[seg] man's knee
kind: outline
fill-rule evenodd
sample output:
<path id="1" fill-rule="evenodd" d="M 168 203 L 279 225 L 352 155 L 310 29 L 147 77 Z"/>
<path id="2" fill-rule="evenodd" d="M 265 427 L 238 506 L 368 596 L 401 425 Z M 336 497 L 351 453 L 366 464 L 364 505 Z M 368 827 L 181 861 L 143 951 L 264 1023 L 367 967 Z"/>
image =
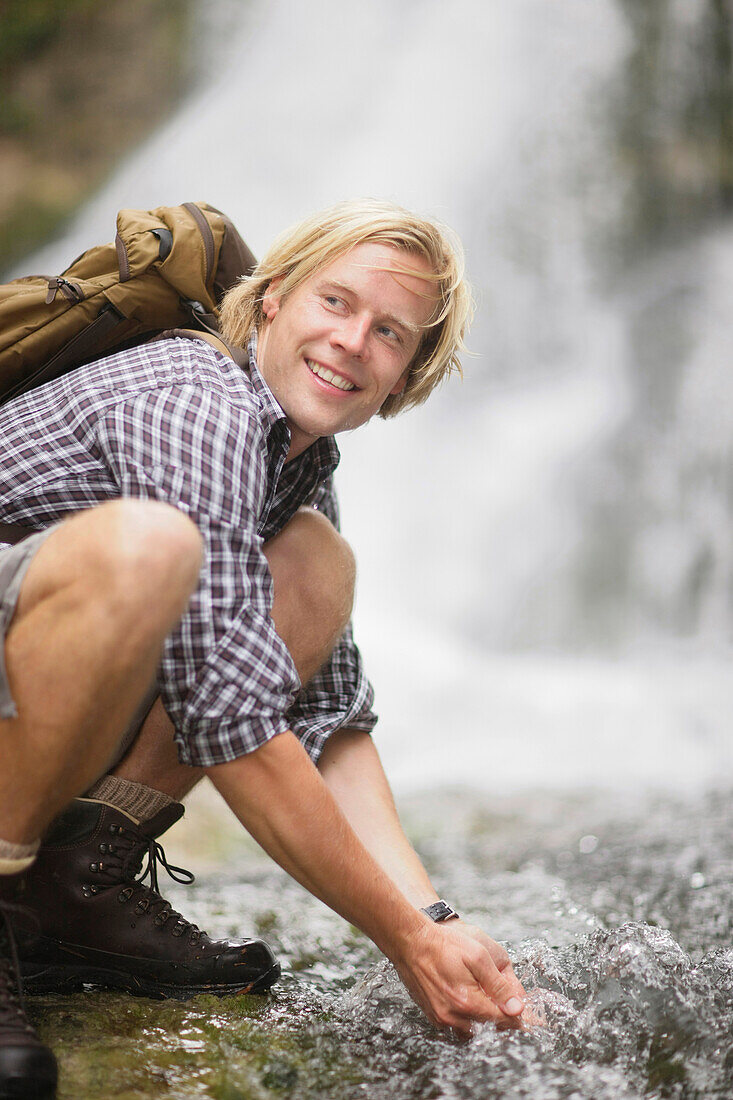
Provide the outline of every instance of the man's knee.
<path id="1" fill-rule="evenodd" d="M 353 605 L 356 573 L 355 559 L 349 544 L 322 513 L 307 507 L 301 509 L 278 535 L 266 545 L 265 550 L 273 577 L 276 599 L 287 593 L 297 593 L 305 609 L 330 624 L 334 633 L 339 634 L 349 621 Z"/>
<path id="2" fill-rule="evenodd" d="M 40 548 L 28 571 L 18 610 L 22 613 L 44 598 L 66 589 L 80 595 L 86 592 L 120 610 L 137 604 L 153 612 L 159 607 L 164 614 L 168 604 L 182 607 L 195 586 L 201 563 L 201 538 L 194 524 L 180 511 L 163 503 L 125 499 L 107 503 L 76 515 L 61 525 Z"/>
<path id="3" fill-rule="evenodd" d="M 99 537 L 89 543 L 89 552 L 102 568 L 126 580 L 133 579 L 157 590 L 161 584 L 174 585 L 188 589 L 194 586 L 200 570 L 202 558 L 202 541 L 199 531 L 183 512 L 167 504 L 151 501 L 122 500 L 115 503 L 105 525 L 99 532 Z"/>

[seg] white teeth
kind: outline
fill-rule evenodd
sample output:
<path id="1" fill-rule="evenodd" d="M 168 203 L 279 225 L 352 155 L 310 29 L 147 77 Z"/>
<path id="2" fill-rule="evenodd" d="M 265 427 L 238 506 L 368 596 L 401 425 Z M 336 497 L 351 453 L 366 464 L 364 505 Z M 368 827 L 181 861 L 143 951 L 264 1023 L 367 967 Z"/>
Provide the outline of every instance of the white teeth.
<path id="1" fill-rule="evenodd" d="M 311 371 L 319 377 L 338 388 L 345 391 L 349 391 L 356 388 L 354 384 L 314 361 L 310 360 L 306 360 L 308 366 Z"/>

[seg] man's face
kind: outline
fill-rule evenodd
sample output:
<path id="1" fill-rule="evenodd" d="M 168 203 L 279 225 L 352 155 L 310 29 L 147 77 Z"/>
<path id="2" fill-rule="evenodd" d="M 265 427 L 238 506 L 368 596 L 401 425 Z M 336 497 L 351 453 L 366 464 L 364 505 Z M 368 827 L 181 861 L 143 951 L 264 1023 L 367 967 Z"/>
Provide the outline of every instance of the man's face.
<path id="1" fill-rule="evenodd" d="M 358 427 L 374 416 L 388 396 L 403 391 L 409 367 L 436 304 L 430 281 L 383 269 L 394 266 L 430 273 L 427 261 L 382 244 L 364 242 L 311 277 L 285 297 L 279 295 L 277 279 L 270 285 L 263 301 L 266 321 L 259 334 L 258 363 L 266 382 L 284 410 L 292 435 L 289 458 L 294 458 L 319 437 Z"/>

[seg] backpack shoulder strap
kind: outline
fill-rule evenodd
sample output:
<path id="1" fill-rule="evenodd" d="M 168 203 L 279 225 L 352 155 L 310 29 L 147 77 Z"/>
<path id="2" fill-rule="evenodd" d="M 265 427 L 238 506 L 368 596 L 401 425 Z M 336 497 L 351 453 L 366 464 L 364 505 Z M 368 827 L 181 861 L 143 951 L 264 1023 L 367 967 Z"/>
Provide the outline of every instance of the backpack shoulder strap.
<path id="1" fill-rule="evenodd" d="M 169 329 L 156 336 L 155 340 L 173 337 L 179 337 L 196 340 L 202 340 L 208 343 L 222 354 L 234 361 L 236 365 L 243 369 L 247 369 L 249 365 L 249 356 L 247 350 L 229 343 L 219 335 L 206 331 L 187 329 Z"/>

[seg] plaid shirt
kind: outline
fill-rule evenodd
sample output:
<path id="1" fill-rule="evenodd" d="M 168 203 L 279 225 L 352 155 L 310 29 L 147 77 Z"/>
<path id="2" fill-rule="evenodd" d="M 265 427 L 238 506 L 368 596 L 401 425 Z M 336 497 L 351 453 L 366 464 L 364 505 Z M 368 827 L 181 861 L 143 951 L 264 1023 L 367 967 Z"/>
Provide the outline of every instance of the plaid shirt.
<path id="1" fill-rule="evenodd" d="M 1 407 L 2 468 L 0 472 L 0 519 L 41 529 L 77 511 L 119 496 L 164 501 L 189 515 L 205 541 L 205 560 L 198 587 L 181 622 L 165 642 L 158 678 L 162 698 L 175 727 L 182 762 L 202 767 L 232 760 L 257 748 L 278 733 L 291 728 L 316 762 L 329 734 L 342 726 L 370 731 L 377 720 L 371 710 L 373 694 L 348 627 L 327 664 L 302 691 L 293 660 L 271 622 L 272 582 L 263 547 L 307 501 L 339 525 L 332 475 L 340 456 L 333 438 L 323 437 L 286 465 L 290 434 L 283 412 L 256 367 L 256 343 L 251 342 L 249 374 L 203 341 L 174 337 L 131 349 L 88 364 Z"/>

